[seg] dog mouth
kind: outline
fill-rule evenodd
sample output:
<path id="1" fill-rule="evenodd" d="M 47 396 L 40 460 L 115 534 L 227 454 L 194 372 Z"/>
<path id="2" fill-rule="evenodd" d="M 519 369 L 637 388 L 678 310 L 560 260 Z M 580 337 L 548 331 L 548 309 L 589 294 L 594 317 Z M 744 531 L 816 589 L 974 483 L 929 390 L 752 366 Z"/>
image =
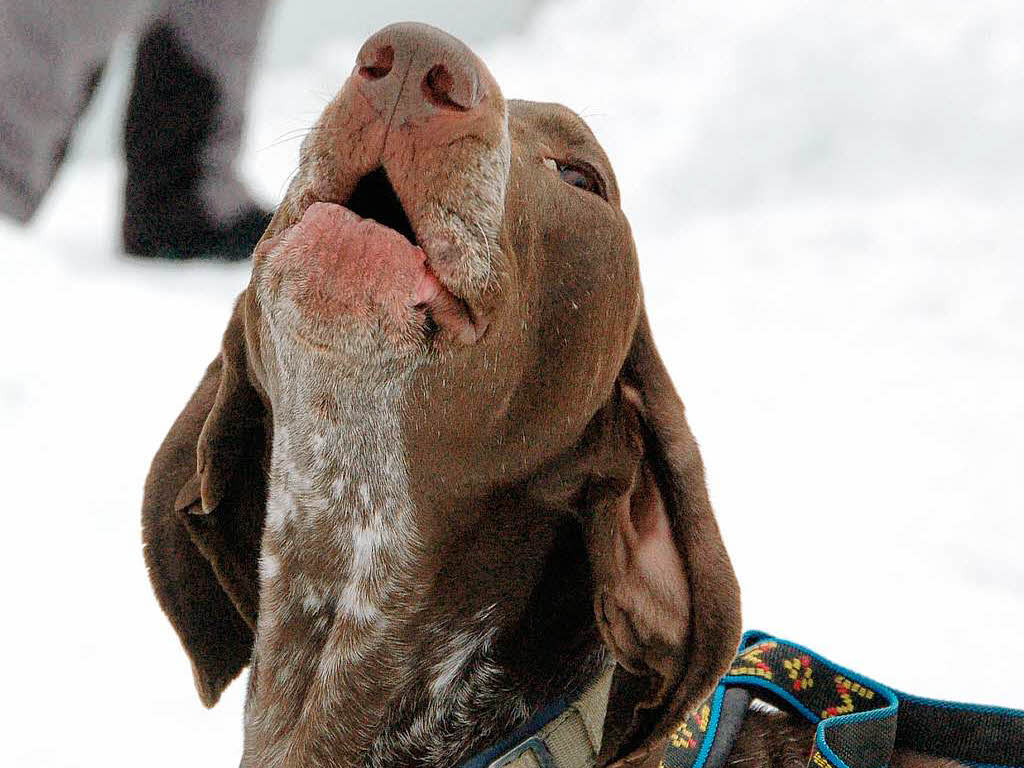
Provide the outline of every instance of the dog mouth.
<path id="1" fill-rule="evenodd" d="M 358 180 L 350 197 L 343 205 L 362 218 L 375 220 L 380 225 L 396 231 L 404 237 L 414 246 L 418 245 L 416 234 L 403 206 L 383 167 L 379 167 Z"/>
<path id="2" fill-rule="evenodd" d="M 437 270 L 429 242 L 421 242 L 416 229 L 383 167 L 379 167 L 360 177 L 347 200 L 338 204 L 359 218 L 400 235 L 410 246 L 423 253 L 423 273 L 413 292 L 412 310 L 415 321 L 420 323 L 424 336 L 429 343 L 447 337 L 464 344 L 473 344 L 482 337 L 487 327 L 486 321 L 466 300 L 455 292 L 443 271 Z"/>

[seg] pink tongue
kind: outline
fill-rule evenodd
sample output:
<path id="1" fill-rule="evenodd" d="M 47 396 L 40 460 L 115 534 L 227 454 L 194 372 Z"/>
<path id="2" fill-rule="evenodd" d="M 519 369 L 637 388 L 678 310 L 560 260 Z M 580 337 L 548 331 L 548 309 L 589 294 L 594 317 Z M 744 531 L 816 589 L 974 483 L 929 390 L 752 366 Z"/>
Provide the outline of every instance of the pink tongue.
<path id="1" fill-rule="evenodd" d="M 280 235 L 261 244 L 260 250 L 275 253 L 274 259 L 285 271 L 299 276 L 300 282 L 296 299 L 306 313 L 323 318 L 345 315 L 370 317 L 379 315 L 382 310 L 400 324 L 406 323 L 414 306 L 426 307 L 437 324 L 463 343 L 473 343 L 482 331 L 473 324 L 463 304 L 450 293 L 427 267 L 425 252 L 396 231 L 359 216 L 343 206 L 327 203 L 314 203 L 308 208 L 300 221 Z"/>
<path id="2" fill-rule="evenodd" d="M 433 287 L 422 286 L 433 278 L 426 269 L 424 252 L 396 231 L 359 216 L 343 206 L 327 203 L 314 203 L 307 209 L 300 222 L 286 232 L 280 245 L 285 251 L 280 257 L 308 276 L 302 302 L 313 312 L 327 314 L 368 314 L 377 306 L 395 313 L 403 313 L 420 301 L 418 293 L 432 293 Z"/>
<path id="3" fill-rule="evenodd" d="M 375 266 L 399 268 L 411 264 L 422 264 L 425 260 L 425 255 L 421 248 L 413 245 L 401 234 L 370 219 L 364 219 L 343 206 L 329 203 L 314 203 L 307 209 L 300 222 L 293 228 L 290 240 L 317 251 L 322 258 L 338 257 L 348 264 L 357 262 L 362 269 Z"/>

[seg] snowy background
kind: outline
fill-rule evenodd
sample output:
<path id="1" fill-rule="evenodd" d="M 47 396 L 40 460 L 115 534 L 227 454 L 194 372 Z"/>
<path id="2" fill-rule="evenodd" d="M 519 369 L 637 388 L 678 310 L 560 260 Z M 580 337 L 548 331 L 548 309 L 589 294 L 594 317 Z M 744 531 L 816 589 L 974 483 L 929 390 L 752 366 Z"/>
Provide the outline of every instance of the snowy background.
<path id="1" fill-rule="evenodd" d="M 274 10 L 254 91 L 243 171 L 267 202 L 277 201 L 295 164 L 298 139 L 348 72 L 361 40 L 386 22 L 409 17 L 440 24 L 474 44 L 508 96 L 562 101 L 586 116 L 615 164 L 638 244 L 655 333 L 703 447 L 713 499 L 744 590 L 745 623 L 803 642 L 873 677 L 918 694 L 1021 706 L 1024 675 L 1018 648 L 1024 629 L 1024 214 L 1024 6 L 1016 0 L 814 3 L 779 0 L 510 3 L 500 13 L 451 2 L 353 4 L 288 0 Z M 246 266 L 150 264 L 119 254 L 120 166 L 115 149 L 129 55 L 125 49 L 41 215 L 28 230 L 0 220 L 0 479 L 5 543 L 0 565 L 4 725 L 0 762 L 8 766 L 235 765 L 240 751 L 242 684 L 234 684 L 215 711 L 205 712 L 194 695 L 188 662 L 150 592 L 142 561 L 138 520 L 142 484 L 151 456 L 215 350 L 233 298 L 247 280 Z"/>

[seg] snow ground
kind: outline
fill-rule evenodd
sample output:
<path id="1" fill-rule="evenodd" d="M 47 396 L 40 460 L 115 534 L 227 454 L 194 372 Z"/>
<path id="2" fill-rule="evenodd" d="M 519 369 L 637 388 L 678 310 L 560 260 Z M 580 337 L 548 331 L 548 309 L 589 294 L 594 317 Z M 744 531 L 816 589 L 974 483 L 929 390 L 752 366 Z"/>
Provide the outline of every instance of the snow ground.
<path id="1" fill-rule="evenodd" d="M 1024 6 L 1010 0 L 830 4 L 768 0 L 621 3 L 562 0 L 542 6 L 512 33 L 476 45 L 508 95 L 561 101 L 585 114 L 615 163 L 641 255 L 653 328 L 703 446 L 713 501 L 744 590 L 745 623 L 804 642 L 873 677 L 918 694 L 1021 706 L 1024 674 L 1014 651 L 1024 631 L 1024 485 L 1024 221 L 1021 210 L 1024 169 Z M 0 466 L 7 546 L 0 567 L 5 673 L 0 764 L 16 766 L 235 764 L 240 750 L 242 684 L 234 684 L 216 710 L 205 712 L 193 693 L 188 664 L 149 590 L 142 562 L 138 521 L 142 482 L 152 454 L 214 352 L 233 297 L 247 279 L 245 266 L 138 264 L 117 252 L 120 166 L 107 152 L 81 150 L 63 173 L 36 224 L 24 231 L 0 221 Z M 348 70 L 365 29 L 339 26 L 337 37 L 269 54 L 255 91 L 244 171 L 268 201 L 280 197 L 299 144 L 289 132 L 309 124 Z M 296 2 L 279 12 L 296 28 Z"/>

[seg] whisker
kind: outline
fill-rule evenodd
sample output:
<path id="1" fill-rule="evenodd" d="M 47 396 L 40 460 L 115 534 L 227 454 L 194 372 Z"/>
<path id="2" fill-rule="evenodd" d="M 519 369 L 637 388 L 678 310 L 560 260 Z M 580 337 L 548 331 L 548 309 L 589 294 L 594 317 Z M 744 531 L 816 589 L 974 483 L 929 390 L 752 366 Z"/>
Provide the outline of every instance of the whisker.
<path id="1" fill-rule="evenodd" d="M 301 165 L 297 164 L 292 172 L 289 173 L 282 185 L 279 191 L 279 197 L 283 199 L 291 183 L 300 171 Z"/>
<path id="2" fill-rule="evenodd" d="M 258 150 L 259 151 L 263 151 L 274 148 L 282 144 L 303 138 L 310 133 L 311 129 L 298 129 L 300 130 L 289 132 L 293 135 L 284 134 Z"/>
<path id="3" fill-rule="evenodd" d="M 308 90 L 309 95 L 313 96 L 321 100 L 324 105 L 328 104 L 333 99 L 337 92 L 326 92 L 318 90 Z"/>
<path id="4" fill-rule="evenodd" d="M 492 283 L 496 281 L 493 255 L 491 251 L 491 244 L 481 223 L 477 220 L 475 223 L 480 232 L 480 234 L 485 246 L 487 257 L 487 272 L 484 290 L 490 290 Z"/>

